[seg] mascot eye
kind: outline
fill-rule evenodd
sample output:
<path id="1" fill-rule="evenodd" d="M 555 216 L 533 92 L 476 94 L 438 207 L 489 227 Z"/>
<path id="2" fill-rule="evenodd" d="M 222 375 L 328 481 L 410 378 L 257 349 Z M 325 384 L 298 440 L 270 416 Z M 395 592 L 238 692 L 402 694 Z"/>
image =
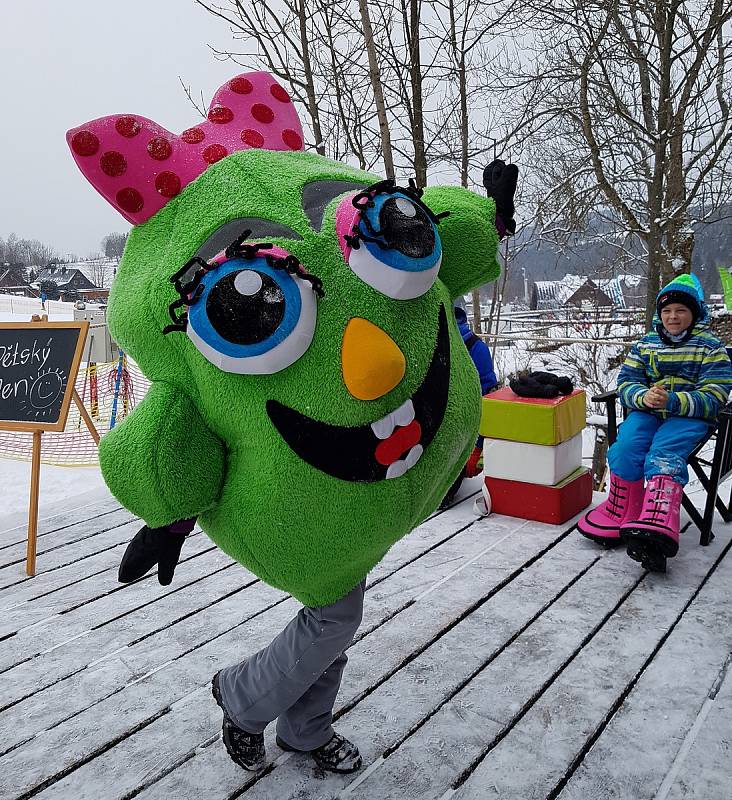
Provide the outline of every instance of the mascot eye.
<path id="1" fill-rule="evenodd" d="M 394 299 L 405 300 L 416 298 L 427 292 L 434 283 L 440 268 L 442 252 L 441 242 L 433 216 L 420 202 L 399 191 L 383 191 L 372 195 L 369 202 L 357 206 L 351 229 L 354 233 L 347 238 L 354 244 L 343 251 L 349 266 L 358 277 L 378 291 Z M 353 198 L 348 198 L 344 203 L 353 204 Z"/>
<path id="2" fill-rule="evenodd" d="M 241 374 L 273 374 L 292 364 L 306 352 L 313 338 L 317 314 L 316 300 L 311 284 L 297 276 L 271 266 L 263 257 L 252 259 L 232 259 L 208 273 L 201 280 L 202 292 L 188 312 L 188 335 L 198 350 L 212 363 L 224 371 Z"/>

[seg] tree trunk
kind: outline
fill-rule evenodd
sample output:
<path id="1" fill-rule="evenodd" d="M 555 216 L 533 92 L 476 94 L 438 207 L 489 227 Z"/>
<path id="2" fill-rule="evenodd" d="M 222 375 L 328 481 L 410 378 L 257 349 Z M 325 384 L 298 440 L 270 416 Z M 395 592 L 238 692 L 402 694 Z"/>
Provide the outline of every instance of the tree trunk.
<path id="1" fill-rule="evenodd" d="M 593 490 L 597 491 L 603 488 L 607 457 L 608 443 L 607 430 L 605 426 L 598 425 L 596 429 L 592 465 Z"/>
<path id="2" fill-rule="evenodd" d="M 412 92 L 413 114 L 412 135 L 413 139 L 415 178 L 418 187 L 423 187 L 427 185 L 427 169 L 425 148 L 422 91 L 422 81 L 420 51 L 420 31 L 419 0 L 409 0 L 410 4 L 409 44 L 410 64 L 410 79 Z"/>
<path id="3" fill-rule="evenodd" d="M 479 289 L 474 289 L 472 292 L 473 318 L 473 331 L 479 335 L 482 331 L 481 311 L 480 304 L 480 294 Z"/>
<path id="4" fill-rule="evenodd" d="M 315 139 L 315 147 L 317 153 L 324 156 L 325 152 L 318 108 L 314 86 L 314 82 L 309 50 L 309 40 L 307 28 L 307 17 L 306 0 L 301 0 L 297 10 L 302 53 L 303 67 L 308 105 L 308 109 Z"/>
<path id="5" fill-rule="evenodd" d="M 686 207 L 686 187 L 684 175 L 683 129 L 684 125 L 683 109 L 679 109 L 673 124 L 669 138 L 669 150 L 667 162 L 666 189 L 666 206 L 669 214 L 666 250 L 669 262 L 666 277 L 670 280 L 679 275 L 691 271 L 691 261 L 694 244 L 694 236 L 689 224 L 689 216 Z"/>
<path id="6" fill-rule="evenodd" d="M 385 173 L 387 178 L 394 179 L 395 175 L 390 133 L 382 88 L 380 71 L 377 59 L 367 0 L 359 0 L 359 9 L 362 23 L 364 39 L 369 65 L 369 75 L 377 112 Z"/>
<path id="7" fill-rule="evenodd" d="M 457 31 L 454 0 L 449 0 L 448 7 L 450 30 L 450 42 L 453 60 L 457 71 L 460 106 L 460 131 L 461 159 L 460 166 L 461 186 L 468 188 L 468 181 L 469 121 L 467 97 L 467 84 L 465 50 L 458 47 Z"/>

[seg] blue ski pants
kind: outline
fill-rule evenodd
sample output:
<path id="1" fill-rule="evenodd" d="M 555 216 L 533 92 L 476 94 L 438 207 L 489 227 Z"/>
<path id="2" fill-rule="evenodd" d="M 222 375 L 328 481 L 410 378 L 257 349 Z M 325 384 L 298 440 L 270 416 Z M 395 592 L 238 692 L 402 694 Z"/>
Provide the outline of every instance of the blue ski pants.
<path id="1" fill-rule="evenodd" d="M 618 438 L 608 451 L 608 463 L 611 472 L 624 480 L 635 481 L 644 477 L 648 480 L 657 475 L 667 475 L 683 486 L 688 482 L 687 461 L 694 448 L 706 435 L 710 427 L 706 421 L 690 417 L 670 416 L 666 419 L 641 411 L 632 411 L 618 429 Z"/>

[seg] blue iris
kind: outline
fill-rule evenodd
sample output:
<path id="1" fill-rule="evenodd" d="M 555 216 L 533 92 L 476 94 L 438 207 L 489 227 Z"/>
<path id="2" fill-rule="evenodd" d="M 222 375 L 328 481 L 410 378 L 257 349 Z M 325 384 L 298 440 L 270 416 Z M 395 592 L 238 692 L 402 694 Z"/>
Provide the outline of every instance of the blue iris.
<path id="1" fill-rule="evenodd" d="M 373 205 L 363 209 L 359 227 L 363 246 L 379 261 L 393 268 L 409 272 L 422 272 L 433 268 L 438 262 L 442 254 L 441 243 L 435 223 L 420 205 L 401 192 L 390 193 L 382 192 L 372 197 Z"/>
<path id="2" fill-rule="evenodd" d="M 202 279 L 203 292 L 188 312 L 188 323 L 199 337 L 209 346 L 224 355 L 241 359 L 267 353 L 289 337 L 297 325 L 302 311 L 302 300 L 300 290 L 293 276 L 283 270 L 272 268 L 263 257 L 252 259 L 232 259 L 208 273 Z"/>

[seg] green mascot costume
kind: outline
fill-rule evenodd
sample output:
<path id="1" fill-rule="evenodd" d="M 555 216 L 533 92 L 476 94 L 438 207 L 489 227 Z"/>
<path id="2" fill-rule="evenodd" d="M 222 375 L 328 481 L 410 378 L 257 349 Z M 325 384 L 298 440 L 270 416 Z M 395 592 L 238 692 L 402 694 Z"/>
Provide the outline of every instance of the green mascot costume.
<path id="1" fill-rule="evenodd" d="M 157 563 L 160 583 L 170 583 L 184 539 L 195 521 L 219 547 L 266 582 L 293 594 L 306 608 L 280 636 L 276 658 L 266 650 L 214 676 L 214 695 L 224 710 L 224 741 L 232 758 L 250 770 L 265 762 L 261 732 L 277 716 L 280 746 L 310 752 L 324 768 L 343 772 L 361 765 L 355 746 L 332 731 L 329 715 L 345 661 L 344 651 L 359 622 L 364 578 L 390 547 L 435 509 L 471 453 L 480 417 L 480 392 L 477 374 L 453 319 L 452 304 L 456 297 L 498 276 L 498 235 L 512 229 L 516 168 L 496 161 L 485 170 L 486 198 L 460 188 L 402 186 L 303 150 L 302 130 L 288 93 L 265 72 L 234 77 L 215 94 L 206 121 L 176 136 L 140 115 L 112 115 L 71 130 L 67 138 L 75 161 L 92 185 L 134 225 L 110 295 L 109 322 L 112 335 L 152 382 L 147 396 L 127 419 L 102 439 L 99 458 L 106 483 L 121 503 L 147 523 L 128 547 L 120 569 L 120 580 L 136 580 Z M 325 662 L 310 666 L 311 680 L 269 675 L 284 658 L 300 663 L 311 626 L 323 640 L 333 631 Z M 253 697 L 265 683 L 273 703 Z M 331 673 L 320 688 L 311 673 Z"/>

